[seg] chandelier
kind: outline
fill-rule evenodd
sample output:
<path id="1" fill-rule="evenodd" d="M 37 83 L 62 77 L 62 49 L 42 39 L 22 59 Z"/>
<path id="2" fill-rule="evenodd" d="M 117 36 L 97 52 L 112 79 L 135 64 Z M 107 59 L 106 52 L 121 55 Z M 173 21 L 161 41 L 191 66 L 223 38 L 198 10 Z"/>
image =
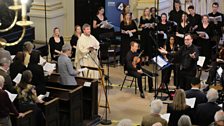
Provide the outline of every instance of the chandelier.
<path id="1" fill-rule="evenodd" d="M 10 30 L 16 25 L 20 26 L 21 28 L 22 26 L 22 33 L 18 40 L 15 41 L 10 43 L 5 42 L 1 41 L 0 42 L 2 45 L 7 46 L 12 46 L 16 45 L 22 40 L 25 35 L 26 30 L 26 26 L 29 26 L 33 24 L 33 22 L 31 21 L 27 21 L 26 16 L 27 18 L 27 5 L 26 5 L 28 1 L 29 0 L 21 0 L 21 5 L 18 5 L 18 0 L 14 0 L 14 5 L 10 6 L 9 5 L 9 9 L 15 11 L 15 16 L 13 21 L 11 25 L 8 27 L 4 29 L 0 29 L 0 31 L 1 33 L 6 32 Z M 17 21 L 18 17 L 18 13 L 20 9 L 21 10 L 22 8 L 22 19 L 21 21 Z M 0 25 L 2 25 L 1 23 Z"/>

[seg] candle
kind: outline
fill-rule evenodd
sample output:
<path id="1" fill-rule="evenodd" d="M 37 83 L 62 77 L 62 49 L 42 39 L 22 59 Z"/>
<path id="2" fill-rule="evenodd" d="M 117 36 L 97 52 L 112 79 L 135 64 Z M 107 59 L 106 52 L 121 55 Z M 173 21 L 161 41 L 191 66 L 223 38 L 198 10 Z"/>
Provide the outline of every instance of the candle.
<path id="1" fill-rule="evenodd" d="M 26 4 L 28 0 L 21 0 L 22 8 L 22 16 L 23 18 L 26 17 L 26 13 L 27 9 L 25 8 L 27 8 Z"/>
<path id="2" fill-rule="evenodd" d="M 14 0 L 14 4 L 16 7 L 17 3 L 18 0 Z"/>

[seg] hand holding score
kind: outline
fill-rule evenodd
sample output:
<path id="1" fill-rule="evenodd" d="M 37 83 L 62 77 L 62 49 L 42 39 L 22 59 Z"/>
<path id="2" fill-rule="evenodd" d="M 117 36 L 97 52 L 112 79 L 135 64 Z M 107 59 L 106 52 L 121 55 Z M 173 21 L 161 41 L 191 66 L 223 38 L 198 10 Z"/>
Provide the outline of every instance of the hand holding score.
<path id="1" fill-rule="evenodd" d="M 161 48 L 158 49 L 158 51 L 162 54 L 167 54 L 168 53 L 165 49 L 161 47 Z"/>
<path id="2" fill-rule="evenodd" d="M 137 73 L 143 74 L 143 71 L 141 69 L 136 71 L 139 72 Z"/>

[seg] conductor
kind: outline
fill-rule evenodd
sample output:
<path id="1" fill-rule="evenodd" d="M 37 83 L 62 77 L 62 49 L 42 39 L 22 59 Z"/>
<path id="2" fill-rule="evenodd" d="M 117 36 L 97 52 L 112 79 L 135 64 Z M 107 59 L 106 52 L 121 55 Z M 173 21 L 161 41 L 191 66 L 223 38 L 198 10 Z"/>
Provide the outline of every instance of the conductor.
<path id="1" fill-rule="evenodd" d="M 179 74 L 179 80 L 177 86 L 177 88 L 181 88 L 182 89 L 187 90 L 191 88 L 191 81 L 194 76 L 195 78 L 196 72 L 197 62 L 199 53 L 197 48 L 196 46 L 192 44 L 193 40 L 191 34 L 186 34 L 184 38 L 184 44 L 181 48 L 180 46 L 180 50 L 175 53 L 170 52 L 169 54 L 164 48 L 159 48 L 160 53 L 172 56 L 173 57 L 176 59 L 176 63 L 179 63 L 180 66 L 178 76 Z"/>

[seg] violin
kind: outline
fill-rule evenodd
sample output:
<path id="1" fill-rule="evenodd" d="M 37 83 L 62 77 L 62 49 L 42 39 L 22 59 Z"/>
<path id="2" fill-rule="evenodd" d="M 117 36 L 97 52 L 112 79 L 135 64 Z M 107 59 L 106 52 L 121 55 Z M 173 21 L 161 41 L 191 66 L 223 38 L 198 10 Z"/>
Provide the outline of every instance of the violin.
<path id="1" fill-rule="evenodd" d="M 134 57 L 132 63 L 133 67 L 136 68 L 138 63 L 140 63 L 141 60 L 140 57 L 144 51 L 145 50 L 141 51 L 141 53 L 137 56 Z"/>

